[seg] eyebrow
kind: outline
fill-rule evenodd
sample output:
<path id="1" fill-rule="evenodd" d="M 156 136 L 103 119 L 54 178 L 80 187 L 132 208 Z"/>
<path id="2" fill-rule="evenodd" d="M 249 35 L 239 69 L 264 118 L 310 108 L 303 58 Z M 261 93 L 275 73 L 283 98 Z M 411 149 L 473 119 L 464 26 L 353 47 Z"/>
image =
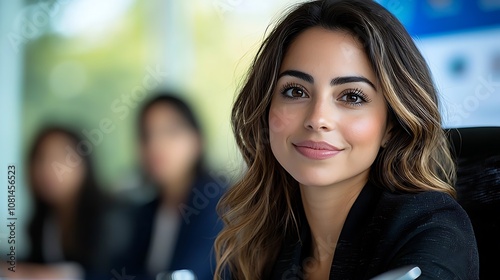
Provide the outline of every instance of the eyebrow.
<path id="1" fill-rule="evenodd" d="M 349 83 L 362 82 L 367 84 L 373 88 L 375 91 L 376 89 L 375 84 L 365 77 L 361 76 L 340 76 L 342 77 L 337 77 L 332 79 L 330 83 L 331 86 L 344 84 Z M 309 74 L 296 70 L 286 70 L 279 74 L 278 79 L 284 76 L 290 76 L 298 78 L 312 84 L 314 83 L 314 78 Z"/>

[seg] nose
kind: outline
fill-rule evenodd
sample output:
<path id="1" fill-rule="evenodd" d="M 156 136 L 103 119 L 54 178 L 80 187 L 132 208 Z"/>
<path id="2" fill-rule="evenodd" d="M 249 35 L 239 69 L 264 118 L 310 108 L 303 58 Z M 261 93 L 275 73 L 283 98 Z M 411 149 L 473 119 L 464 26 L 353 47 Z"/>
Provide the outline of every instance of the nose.
<path id="1" fill-rule="evenodd" d="M 304 121 L 304 127 L 309 130 L 318 131 L 328 131 L 333 130 L 335 126 L 334 122 L 335 122 L 333 117 L 334 111 L 333 105 L 329 101 L 325 99 L 317 99 L 312 101 L 309 108 L 308 107 L 308 112 Z"/>

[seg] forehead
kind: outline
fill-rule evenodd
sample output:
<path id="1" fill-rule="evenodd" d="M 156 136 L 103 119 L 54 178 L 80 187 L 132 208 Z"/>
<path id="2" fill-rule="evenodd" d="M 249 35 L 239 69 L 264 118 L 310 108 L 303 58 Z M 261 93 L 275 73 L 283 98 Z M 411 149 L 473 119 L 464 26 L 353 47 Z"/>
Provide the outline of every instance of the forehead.
<path id="1" fill-rule="evenodd" d="M 66 145 L 73 144 L 73 142 L 68 135 L 65 134 L 61 132 L 51 132 L 43 137 L 40 141 L 40 147 L 47 148 L 56 148 L 63 149 L 65 144 Z"/>
<path id="2" fill-rule="evenodd" d="M 144 116 L 147 121 L 161 120 L 162 121 L 168 121 L 172 120 L 172 121 L 176 120 L 181 119 L 181 115 L 180 113 L 176 107 L 170 104 L 166 103 L 157 103 L 148 108 Z"/>
<path id="3" fill-rule="evenodd" d="M 296 37 L 289 47 L 284 57 L 281 67 L 281 71 L 292 69 L 306 72 L 314 76 L 328 76 L 330 79 L 334 77 L 350 75 L 362 75 L 375 82 L 375 75 L 371 67 L 370 63 L 361 43 L 351 34 L 342 30 L 330 30 L 320 27 L 313 27 L 304 31 Z"/>

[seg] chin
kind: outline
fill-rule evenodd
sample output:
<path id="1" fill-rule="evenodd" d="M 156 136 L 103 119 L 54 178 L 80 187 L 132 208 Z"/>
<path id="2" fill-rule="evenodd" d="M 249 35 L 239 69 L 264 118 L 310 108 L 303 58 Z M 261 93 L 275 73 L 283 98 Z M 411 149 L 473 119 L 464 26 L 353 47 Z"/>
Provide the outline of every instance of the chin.
<path id="1" fill-rule="evenodd" d="M 301 170 L 293 170 L 287 171 L 298 183 L 305 186 L 316 187 L 322 187 L 331 185 L 337 183 L 342 179 L 334 173 L 336 172 L 332 172 L 333 168 L 314 168 L 308 167 L 310 168 L 301 168 Z M 341 174 L 341 172 L 338 173 Z"/>
<path id="2" fill-rule="evenodd" d="M 306 180 L 298 181 L 300 185 L 308 187 L 315 188 L 327 187 L 332 185 L 338 182 L 339 181 L 333 180 L 321 180 L 313 179 L 309 180 L 305 179 Z"/>

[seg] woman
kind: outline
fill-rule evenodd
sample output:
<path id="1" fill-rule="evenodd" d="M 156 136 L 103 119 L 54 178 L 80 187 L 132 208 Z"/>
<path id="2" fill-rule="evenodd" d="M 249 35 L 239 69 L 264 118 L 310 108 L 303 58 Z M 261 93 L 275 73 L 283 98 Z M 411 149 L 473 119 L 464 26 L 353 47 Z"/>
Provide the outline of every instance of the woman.
<path id="1" fill-rule="evenodd" d="M 307 2 L 296 7 L 283 18 L 266 38 L 250 68 L 248 77 L 235 102 L 232 114 L 232 124 L 237 143 L 249 168 L 242 179 L 223 196 L 219 208 L 225 226 L 216 241 L 217 266 L 216 277 L 238 279 L 369 279 L 387 271 L 406 266 L 418 266 L 422 272 L 420 279 L 478 279 L 477 247 L 470 222 L 465 212 L 453 199 L 455 171 L 445 136 L 441 128 L 437 94 L 426 63 L 407 32 L 394 16 L 374 1 L 349 0 Z"/>
<path id="2" fill-rule="evenodd" d="M 109 273 L 107 261 L 108 257 L 105 245 L 107 241 L 103 225 L 104 207 L 108 201 L 101 192 L 95 180 L 89 156 L 80 155 L 78 147 L 82 140 L 77 134 L 64 127 L 55 126 L 43 129 L 36 138 L 29 156 L 29 181 L 33 195 L 34 205 L 34 215 L 29 226 L 29 236 L 31 247 L 30 256 L 26 263 L 20 264 L 15 276 L 23 278 L 39 278 L 62 279 L 86 277 L 90 279 Z"/>
<path id="3" fill-rule="evenodd" d="M 177 270 L 189 269 L 201 280 L 213 278 L 214 264 L 212 249 L 214 240 L 221 228 L 215 208 L 219 198 L 225 188 L 223 184 L 214 182 L 203 167 L 202 133 L 199 125 L 193 113 L 185 102 L 169 93 L 163 93 L 147 103 L 141 111 L 139 121 L 141 152 L 146 177 L 158 189 L 158 196 L 152 201 L 139 209 L 135 225 L 136 231 L 132 240 L 132 247 L 128 252 L 124 267 L 129 275 L 140 275 L 141 279 L 154 279 L 160 273 L 170 273 Z"/>

